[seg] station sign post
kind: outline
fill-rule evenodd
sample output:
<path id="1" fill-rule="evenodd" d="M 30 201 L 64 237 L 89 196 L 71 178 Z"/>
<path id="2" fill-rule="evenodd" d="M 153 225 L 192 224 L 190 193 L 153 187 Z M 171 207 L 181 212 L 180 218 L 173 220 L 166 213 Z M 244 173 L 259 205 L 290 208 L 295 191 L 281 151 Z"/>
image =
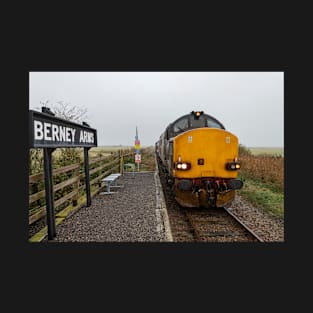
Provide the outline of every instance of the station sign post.
<path id="1" fill-rule="evenodd" d="M 44 156 L 45 193 L 46 199 L 47 224 L 48 230 L 48 239 L 51 240 L 56 236 L 53 191 L 52 172 L 52 153 L 56 148 L 75 147 L 84 147 L 84 162 L 85 170 L 87 206 L 91 205 L 89 173 L 89 165 L 88 150 L 92 147 L 97 147 L 97 131 L 89 126 L 88 124 L 83 122 L 83 125 L 53 116 L 55 115 L 48 109 L 42 106 L 42 112 L 40 112 L 29 110 L 29 148 L 43 148 Z"/>

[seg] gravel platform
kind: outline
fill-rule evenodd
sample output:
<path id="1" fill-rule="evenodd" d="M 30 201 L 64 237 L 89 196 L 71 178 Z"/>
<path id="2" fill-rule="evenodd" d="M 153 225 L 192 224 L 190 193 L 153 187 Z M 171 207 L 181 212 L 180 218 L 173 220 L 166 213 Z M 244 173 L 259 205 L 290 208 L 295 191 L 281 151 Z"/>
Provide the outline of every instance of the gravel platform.
<path id="1" fill-rule="evenodd" d="M 125 175 L 118 178 L 117 184 L 125 186 L 122 188 L 110 188 L 116 193 L 108 195 L 103 195 L 99 194 L 92 198 L 92 203 L 90 207 L 83 207 L 67 218 L 60 224 L 56 226 L 56 238 L 48 242 L 157 242 L 166 241 L 166 237 L 162 215 L 158 210 L 157 185 L 156 177 L 154 172 L 137 172 L 133 173 L 125 173 Z"/>

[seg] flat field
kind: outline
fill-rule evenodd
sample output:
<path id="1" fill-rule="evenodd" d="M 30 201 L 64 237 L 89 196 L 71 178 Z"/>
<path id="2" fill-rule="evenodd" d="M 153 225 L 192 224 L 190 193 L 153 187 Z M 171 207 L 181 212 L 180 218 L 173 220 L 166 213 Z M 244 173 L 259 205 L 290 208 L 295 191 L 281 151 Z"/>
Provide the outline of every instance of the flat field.
<path id="1" fill-rule="evenodd" d="M 132 148 L 131 146 L 124 146 L 116 145 L 114 146 L 102 146 L 94 147 L 89 150 L 89 153 L 90 157 L 95 157 L 100 154 L 104 156 L 107 155 L 108 155 L 112 152 L 117 152 L 118 150 Z"/>
<path id="2" fill-rule="evenodd" d="M 248 149 L 250 150 L 253 155 L 260 155 L 265 154 L 270 155 L 274 155 L 279 156 L 277 155 L 284 156 L 284 148 L 282 147 L 249 147 Z"/>

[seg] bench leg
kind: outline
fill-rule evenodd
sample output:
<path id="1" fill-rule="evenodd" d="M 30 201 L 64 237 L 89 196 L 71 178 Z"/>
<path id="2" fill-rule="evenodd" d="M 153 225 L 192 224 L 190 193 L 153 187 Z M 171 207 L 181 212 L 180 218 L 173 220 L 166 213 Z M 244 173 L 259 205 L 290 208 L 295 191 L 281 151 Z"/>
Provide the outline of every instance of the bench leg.
<path id="1" fill-rule="evenodd" d="M 115 192 L 111 192 L 110 188 L 111 182 L 107 182 L 106 189 L 106 191 L 105 192 L 101 192 L 100 195 L 108 194 L 112 194 Z"/>

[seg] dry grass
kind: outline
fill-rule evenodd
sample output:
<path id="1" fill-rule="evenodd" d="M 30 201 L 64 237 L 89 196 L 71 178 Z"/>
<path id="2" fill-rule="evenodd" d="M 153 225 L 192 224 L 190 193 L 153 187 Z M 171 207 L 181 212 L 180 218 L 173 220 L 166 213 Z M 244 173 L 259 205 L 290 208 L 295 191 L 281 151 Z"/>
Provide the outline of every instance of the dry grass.
<path id="1" fill-rule="evenodd" d="M 251 150 L 241 146 L 239 150 L 239 159 L 242 165 L 238 175 L 244 180 L 244 187 L 237 192 L 254 205 L 261 208 L 277 217 L 282 218 L 284 217 L 284 159 L 283 154 L 277 154 L 277 151 L 269 151 L 268 149 L 266 154 L 264 149 L 252 152 Z"/>
<path id="2" fill-rule="evenodd" d="M 141 155 L 142 153 L 141 159 L 142 161 L 141 166 L 141 170 L 144 171 L 155 171 L 156 167 L 154 153 L 154 147 L 150 146 L 152 147 L 147 147 L 143 149 L 142 148 Z"/>
<path id="3" fill-rule="evenodd" d="M 252 179 L 260 181 L 264 183 L 269 184 L 278 188 L 278 190 L 282 191 L 284 187 L 284 158 L 281 156 L 259 155 L 260 156 L 248 155 L 240 155 L 240 161 L 242 165 L 240 172 L 242 176 Z"/>

